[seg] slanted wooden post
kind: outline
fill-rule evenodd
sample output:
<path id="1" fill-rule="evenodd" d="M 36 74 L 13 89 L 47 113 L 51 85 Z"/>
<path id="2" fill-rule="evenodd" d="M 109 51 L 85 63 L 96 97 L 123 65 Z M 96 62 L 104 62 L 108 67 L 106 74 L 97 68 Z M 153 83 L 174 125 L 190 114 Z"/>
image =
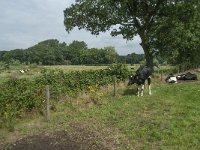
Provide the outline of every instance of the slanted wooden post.
<path id="1" fill-rule="evenodd" d="M 116 77 L 117 76 L 113 75 L 113 83 L 114 87 L 113 96 L 116 96 Z"/>
<path id="2" fill-rule="evenodd" d="M 47 85 L 46 88 L 46 114 L 45 118 L 46 116 L 46 121 L 50 120 L 49 119 L 50 114 L 49 107 L 50 107 L 49 104 L 50 96 L 49 85 Z"/>

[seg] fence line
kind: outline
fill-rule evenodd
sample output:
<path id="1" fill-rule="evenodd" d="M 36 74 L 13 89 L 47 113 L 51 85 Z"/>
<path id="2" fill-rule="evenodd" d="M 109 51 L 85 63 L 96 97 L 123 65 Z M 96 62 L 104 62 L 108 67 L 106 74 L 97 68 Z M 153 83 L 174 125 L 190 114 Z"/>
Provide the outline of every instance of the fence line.
<path id="1" fill-rule="evenodd" d="M 46 88 L 46 113 L 44 114 L 46 114 L 45 118 L 46 116 L 46 121 L 48 121 L 50 116 L 49 106 L 50 108 L 49 103 L 50 105 L 50 96 L 49 85 L 47 85 Z"/>
<path id="2" fill-rule="evenodd" d="M 116 96 L 116 77 L 117 76 L 113 75 L 113 83 L 114 87 L 113 92 L 113 96 Z"/>

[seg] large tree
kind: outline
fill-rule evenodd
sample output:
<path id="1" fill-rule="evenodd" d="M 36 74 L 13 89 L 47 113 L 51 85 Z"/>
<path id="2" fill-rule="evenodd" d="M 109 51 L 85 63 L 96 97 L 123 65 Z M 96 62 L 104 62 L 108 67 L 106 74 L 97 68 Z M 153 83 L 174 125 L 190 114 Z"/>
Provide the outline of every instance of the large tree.
<path id="1" fill-rule="evenodd" d="M 198 0 L 192 0 L 190 1 L 186 1 L 183 3 L 179 3 L 171 8 L 173 11 L 168 11 L 170 8 L 169 8 L 165 10 L 165 14 L 166 14 L 171 17 L 167 17 L 163 16 L 159 21 L 162 23 L 158 23 L 158 25 L 153 33 L 151 38 L 157 39 L 158 40 L 154 40 L 152 44 L 155 49 L 160 49 L 159 53 L 161 56 L 166 58 L 170 63 L 178 65 L 182 64 L 186 65 L 187 64 L 192 65 L 196 64 L 200 64 L 200 55 L 199 51 L 200 43 L 200 1 Z"/>
<path id="2" fill-rule="evenodd" d="M 66 29 L 69 33 L 74 27 L 78 27 L 78 29 L 85 29 L 95 35 L 97 35 L 101 32 L 105 32 L 106 31 L 111 30 L 111 35 L 113 36 L 122 35 L 124 39 L 131 40 L 137 35 L 139 35 L 141 39 L 141 45 L 144 51 L 145 55 L 146 62 L 148 66 L 153 67 L 153 58 L 155 49 L 152 45 L 156 37 L 152 38 L 152 34 L 159 23 L 162 23 L 162 17 L 170 17 L 167 12 L 169 11 L 174 12 L 169 14 L 175 13 L 175 9 L 177 5 L 181 4 L 186 2 L 188 0 L 76 0 L 75 4 L 73 4 L 68 8 L 64 12 L 64 22 Z M 190 0 L 191 4 L 194 0 Z"/>

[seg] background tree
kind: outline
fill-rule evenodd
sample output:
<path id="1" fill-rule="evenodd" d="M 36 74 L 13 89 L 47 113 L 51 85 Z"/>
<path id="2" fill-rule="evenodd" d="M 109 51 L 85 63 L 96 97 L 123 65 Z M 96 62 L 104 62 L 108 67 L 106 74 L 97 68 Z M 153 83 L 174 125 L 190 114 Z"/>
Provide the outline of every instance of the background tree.
<path id="1" fill-rule="evenodd" d="M 157 39 L 151 44 L 153 45 L 155 49 L 160 49 L 159 54 L 169 62 L 172 64 L 179 65 L 183 64 L 185 65 L 189 65 L 200 64 L 200 55 L 199 51 L 200 43 L 200 1 L 193 0 L 191 1 L 187 1 L 183 3 L 180 3 L 175 6 L 172 5 L 171 8 L 174 11 L 169 11 L 165 10 L 166 12 L 166 16 L 164 16 L 159 20 L 161 22 L 157 28 L 154 32 L 152 38 Z M 171 16 L 169 17 L 165 17 L 167 16 Z"/>
<path id="2" fill-rule="evenodd" d="M 81 60 L 81 64 L 96 64 L 94 65 L 101 64 L 110 64 L 116 62 L 117 62 L 118 56 L 118 54 L 116 52 L 114 47 L 106 47 L 102 49 L 100 49 L 94 48 L 82 50 L 81 53 L 81 55 L 79 56 Z"/>
<path id="3" fill-rule="evenodd" d="M 104 50 L 104 55 L 103 55 L 105 59 L 105 63 L 104 61 L 105 64 L 110 64 L 116 62 L 117 62 L 118 56 L 119 56 L 116 51 L 114 47 L 110 46 L 106 47 L 104 47 L 103 52 Z"/>
<path id="4" fill-rule="evenodd" d="M 168 12 L 173 13 L 177 13 L 176 10 L 180 9 L 181 11 L 185 9 L 182 4 L 188 3 L 193 4 L 194 0 L 189 1 L 183 0 L 130 0 L 80 0 L 76 0 L 76 3 L 72 5 L 64 11 L 64 22 L 66 29 L 69 33 L 74 27 L 78 27 L 78 29 L 85 29 L 93 34 L 97 35 L 101 32 L 104 32 L 112 29 L 111 35 L 114 36 L 121 34 L 124 38 L 128 40 L 133 40 L 134 36 L 139 35 L 141 39 L 141 45 L 144 51 L 146 61 L 147 65 L 153 68 L 153 61 L 154 53 L 160 49 L 156 49 L 153 45 L 154 40 L 159 40 L 157 36 L 152 36 L 152 33 L 158 28 L 159 24 L 164 23 L 161 21 L 164 17 L 172 19 L 168 14 Z M 189 10 L 193 11 L 194 7 Z"/>
<path id="5" fill-rule="evenodd" d="M 87 44 L 83 41 L 74 41 L 70 44 L 69 44 L 68 48 L 66 49 L 68 49 L 67 54 L 68 52 L 68 58 L 71 62 L 73 64 L 80 64 L 81 59 L 80 55 L 81 57 L 81 51 L 84 51 L 82 50 L 87 49 Z"/>
<path id="6" fill-rule="evenodd" d="M 144 61 L 144 54 L 140 54 L 132 53 L 133 54 L 128 54 L 126 58 L 126 63 L 135 64 L 137 64 L 141 62 L 142 61 Z"/>
<path id="7" fill-rule="evenodd" d="M 22 63 L 23 62 L 25 61 L 26 57 L 25 52 L 24 54 L 24 50 L 20 49 L 16 49 L 12 51 L 4 51 L 2 54 L 1 59 L 6 62 L 9 62 L 11 60 L 17 60 Z"/>
<path id="8" fill-rule="evenodd" d="M 110 64 L 116 62 L 119 56 L 115 50 L 115 48 L 110 46 L 110 47 L 101 48 L 101 49 L 96 48 L 92 48 L 88 49 L 87 44 L 83 41 L 74 41 L 68 45 L 65 43 L 59 43 L 59 41 L 55 39 L 50 39 L 41 42 L 27 49 L 18 49 L 7 51 L 1 51 L 0 54 L 0 61 L 3 61 L 8 63 L 16 61 L 16 62 L 29 64 L 30 63 L 34 63 L 44 65 L 50 65 L 71 64 L 91 64 L 89 65 L 96 64 L 94 65 L 101 64 Z"/>
<path id="9" fill-rule="evenodd" d="M 43 41 L 31 47 L 26 50 L 28 57 L 28 61 L 31 63 L 35 63 L 39 64 L 48 65 L 63 64 L 64 60 L 63 54 L 62 54 L 64 47 L 65 49 L 65 44 L 61 43 L 59 43 L 59 41 L 55 39 L 51 39 L 49 40 Z"/>

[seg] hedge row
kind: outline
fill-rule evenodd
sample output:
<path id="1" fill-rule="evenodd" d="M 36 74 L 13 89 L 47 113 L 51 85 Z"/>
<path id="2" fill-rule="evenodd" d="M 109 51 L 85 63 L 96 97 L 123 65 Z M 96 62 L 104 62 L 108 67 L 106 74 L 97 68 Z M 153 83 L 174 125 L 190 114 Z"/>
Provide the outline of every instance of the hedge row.
<path id="1" fill-rule="evenodd" d="M 43 109 L 45 100 L 45 86 L 50 85 L 51 100 L 54 101 L 58 100 L 62 96 L 66 95 L 73 96 L 77 95 L 80 91 L 87 90 L 89 86 L 98 86 L 98 87 L 110 84 L 112 84 L 112 78 L 115 74 L 118 82 L 126 80 L 128 76 L 129 72 L 126 66 L 121 64 L 116 65 L 112 65 L 107 69 L 102 70 L 80 71 L 76 71 L 68 73 L 65 73 L 61 70 L 43 70 L 42 75 L 31 80 L 29 79 L 18 79 L 14 78 L 9 80 L 10 81 L 5 82 L 0 85 L 0 124 L 5 125 L 3 126 L 9 127 L 13 122 L 16 118 L 18 116 L 25 112 L 35 110 L 39 110 Z"/>

